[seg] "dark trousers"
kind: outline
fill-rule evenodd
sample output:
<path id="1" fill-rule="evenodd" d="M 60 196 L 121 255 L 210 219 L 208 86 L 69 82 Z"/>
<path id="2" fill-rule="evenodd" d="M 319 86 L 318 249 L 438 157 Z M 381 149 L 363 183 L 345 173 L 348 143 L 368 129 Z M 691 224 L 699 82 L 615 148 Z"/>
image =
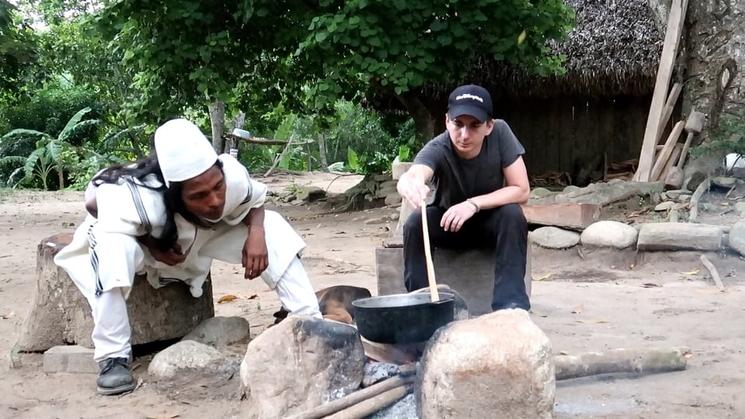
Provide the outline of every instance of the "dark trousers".
<path id="1" fill-rule="evenodd" d="M 527 238 L 527 223 L 519 204 L 509 204 L 494 209 L 482 210 L 467 221 L 458 232 L 447 232 L 439 225 L 445 209 L 432 206 L 427 208 L 427 213 L 430 241 L 432 247 L 467 250 L 474 248 L 495 249 L 494 281 L 492 295 L 492 309 L 519 308 L 530 310 L 530 304 L 525 288 L 524 280 L 526 264 Z M 404 276 L 406 289 L 411 291 L 428 286 L 424 245 L 421 221 L 421 211 L 416 211 L 410 215 L 404 226 L 404 257 L 405 269 Z"/>

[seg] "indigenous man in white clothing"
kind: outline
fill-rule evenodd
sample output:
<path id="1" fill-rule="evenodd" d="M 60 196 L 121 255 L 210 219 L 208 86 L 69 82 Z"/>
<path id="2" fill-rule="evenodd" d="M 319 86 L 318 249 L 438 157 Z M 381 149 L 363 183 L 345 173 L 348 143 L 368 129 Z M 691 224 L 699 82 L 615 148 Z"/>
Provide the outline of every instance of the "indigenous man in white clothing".
<path id="1" fill-rule="evenodd" d="M 67 272 L 87 299 L 92 309 L 94 356 L 100 367 L 97 388 L 99 394 L 111 395 L 131 391 L 135 385 L 130 369 L 131 353 L 131 332 L 125 303 L 136 274 L 146 272 L 149 283 L 157 288 L 175 279 L 186 283 L 194 297 L 200 297 L 213 259 L 242 264 L 247 279 L 261 277 L 271 289 L 275 289 L 283 306 L 292 314 L 321 317 L 316 296 L 298 256 L 306 244 L 279 214 L 263 209 L 267 186 L 250 178 L 246 168 L 228 154 L 218 156 L 197 126 L 184 119 L 176 119 L 163 124 L 155 132 L 155 151 L 150 157 L 127 166 L 113 166 L 95 175 L 86 193 L 87 218 L 76 231 L 72 242 L 55 257 L 55 262 Z"/>

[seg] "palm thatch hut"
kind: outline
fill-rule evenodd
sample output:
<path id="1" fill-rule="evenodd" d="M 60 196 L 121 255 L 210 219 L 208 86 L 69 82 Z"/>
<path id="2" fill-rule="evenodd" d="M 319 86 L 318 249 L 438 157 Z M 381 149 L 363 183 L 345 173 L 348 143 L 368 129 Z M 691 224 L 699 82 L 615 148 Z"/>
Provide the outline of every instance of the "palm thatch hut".
<path id="1" fill-rule="evenodd" d="M 664 35 L 659 29 L 647 0 L 566 0 L 567 4 L 575 9 L 577 24 L 566 40 L 552 47 L 555 51 L 566 56 L 566 74 L 542 78 L 488 59 L 476 64 L 470 77 L 460 82 L 471 82 L 483 85 L 493 94 L 497 116 L 507 121 L 527 149 L 525 160 L 531 175 L 553 172 L 567 173 L 572 183 L 581 184 L 601 178 L 607 162 L 618 162 L 638 157 L 654 86 Z M 445 115 L 447 94 L 456 84 L 445 86 L 428 86 L 420 91 L 422 100 L 434 115 Z M 439 117 L 438 124 L 445 123 Z"/>

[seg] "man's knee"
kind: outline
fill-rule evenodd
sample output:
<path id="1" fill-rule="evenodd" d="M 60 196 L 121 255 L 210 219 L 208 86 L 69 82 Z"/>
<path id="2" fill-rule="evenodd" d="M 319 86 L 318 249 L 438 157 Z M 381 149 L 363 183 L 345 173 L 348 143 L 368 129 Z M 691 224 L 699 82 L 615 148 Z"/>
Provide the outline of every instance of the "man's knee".
<path id="1" fill-rule="evenodd" d="M 413 233 L 418 233 L 422 231 L 422 225 L 421 212 L 416 211 L 409 215 L 409 216 L 404 224 L 403 229 L 404 236 L 406 237 Z"/>

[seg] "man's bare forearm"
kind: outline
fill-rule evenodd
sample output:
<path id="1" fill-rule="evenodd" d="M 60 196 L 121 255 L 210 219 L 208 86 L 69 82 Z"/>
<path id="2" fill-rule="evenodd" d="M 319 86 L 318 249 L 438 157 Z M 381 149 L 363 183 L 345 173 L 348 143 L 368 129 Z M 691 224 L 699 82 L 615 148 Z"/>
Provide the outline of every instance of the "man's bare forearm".
<path id="1" fill-rule="evenodd" d="M 248 226 L 260 227 L 263 228 L 264 224 L 264 219 L 265 211 L 263 206 L 252 208 L 243 220 L 243 223 Z"/>
<path id="2" fill-rule="evenodd" d="M 471 197 L 470 200 L 476 204 L 481 209 L 490 209 L 513 203 L 522 204 L 528 201 L 530 190 L 519 186 L 506 186 L 498 190 L 487 194 Z"/>

